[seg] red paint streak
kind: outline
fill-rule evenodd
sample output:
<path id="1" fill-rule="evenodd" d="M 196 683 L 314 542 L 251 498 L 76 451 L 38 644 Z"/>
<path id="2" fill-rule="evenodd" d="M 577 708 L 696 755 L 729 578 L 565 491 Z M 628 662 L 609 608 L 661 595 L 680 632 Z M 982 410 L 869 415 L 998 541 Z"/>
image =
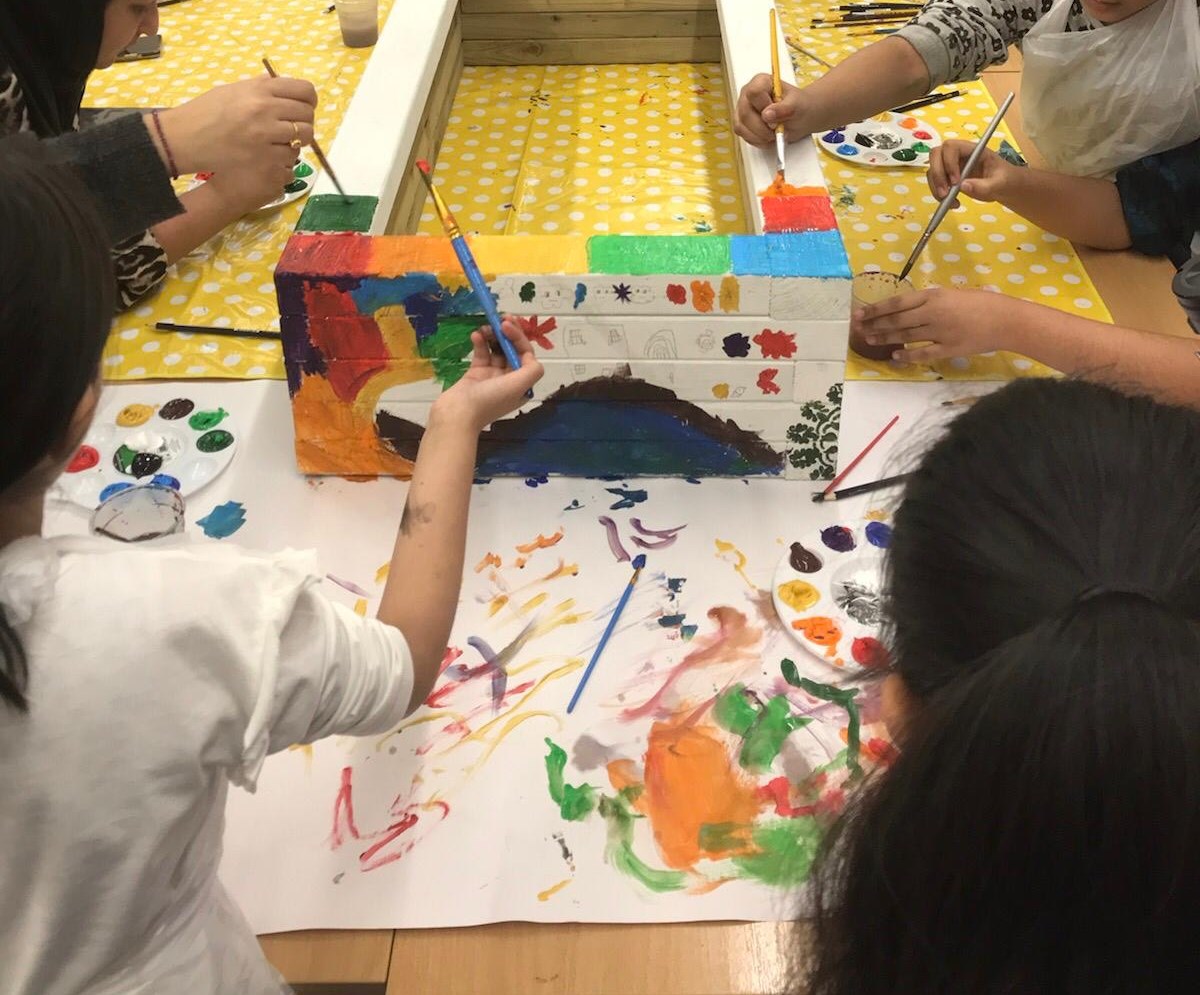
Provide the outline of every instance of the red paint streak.
<path id="1" fill-rule="evenodd" d="M 760 347 L 763 357 L 767 359 L 786 359 L 792 357 L 797 350 L 794 333 L 765 329 L 753 338 L 753 342 Z"/>
<path id="2" fill-rule="evenodd" d="M 836 222 L 831 203 L 827 196 L 784 196 L 780 197 L 764 197 L 760 199 L 764 220 L 764 231 L 773 233 L 835 230 Z"/>
<path id="3" fill-rule="evenodd" d="M 373 318 L 357 314 L 352 297 L 327 284 L 318 284 L 305 289 L 306 306 L 309 314 L 308 330 L 311 342 L 326 358 L 327 371 L 326 377 L 336 396 L 343 401 L 353 400 L 371 378 L 388 367 L 387 351 L 380 328 Z"/>
<path id="4" fill-rule="evenodd" d="M 666 289 L 666 297 L 673 303 L 679 305 L 687 304 L 687 291 L 682 285 L 674 284 L 669 284 Z"/>
<path id="5" fill-rule="evenodd" d="M 352 793 L 352 769 L 349 765 L 342 769 L 339 790 L 335 800 L 331 838 L 331 849 L 338 849 L 344 842 L 342 833 L 343 823 L 350 836 L 355 839 L 359 839 L 360 835 L 355 822 Z"/>
<path id="6" fill-rule="evenodd" d="M 516 320 L 531 342 L 540 348 L 551 351 L 554 347 L 553 342 L 547 337 L 549 332 L 554 331 L 557 327 L 556 318 L 552 317 L 540 322 L 536 315 L 528 317 L 518 317 Z"/>
<path id="7" fill-rule="evenodd" d="M 870 761 L 879 764 L 889 764 L 898 758 L 898 750 L 887 740 L 881 737 L 873 737 L 861 743 L 861 749 L 864 757 Z"/>
<path id="8" fill-rule="evenodd" d="M 426 159 L 418 159 L 416 163 L 419 170 L 426 175 L 430 175 L 430 166 Z"/>
<path id="9" fill-rule="evenodd" d="M 96 466 L 99 461 L 99 452 L 94 448 L 87 445 L 82 445 L 66 468 L 66 473 L 78 473 Z"/>
<path id="10" fill-rule="evenodd" d="M 439 670 L 439 674 L 442 673 L 460 657 L 464 654 L 462 650 L 452 646 L 446 648 Z"/>
<path id="11" fill-rule="evenodd" d="M 398 860 L 411 850 L 411 844 L 376 860 L 375 858 L 379 851 L 388 846 L 418 823 L 419 819 L 416 814 L 410 812 L 394 824 L 385 830 L 382 838 L 360 854 L 359 859 L 363 870 L 372 870 Z"/>
<path id="12" fill-rule="evenodd" d="M 648 99 L 648 91 L 643 91 L 639 99 L 638 104 L 640 106 L 644 105 Z"/>
<path id="13" fill-rule="evenodd" d="M 768 368 L 760 372 L 757 381 L 757 385 L 763 394 L 774 395 L 780 394 L 782 391 L 781 387 L 775 382 L 775 378 L 778 374 L 779 370 L 775 368 Z"/>
<path id="14" fill-rule="evenodd" d="M 789 818 L 812 815 L 816 810 L 816 805 L 792 806 L 791 801 L 791 786 L 786 776 L 779 776 L 766 784 L 759 787 L 757 794 L 759 800 L 773 803 L 776 814 L 782 817 Z"/>
<path id="15" fill-rule="evenodd" d="M 861 666 L 872 669 L 887 666 L 890 661 L 890 655 L 886 647 L 876 639 L 872 637 L 861 637 L 853 640 L 851 650 L 852 658 Z"/>
<path id="16" fill-rule="evenodd" d="M 749 626 L 745 614 L 727 606 L 717 606 L 707 612 L 708 618 L 717 624 L 717 631 L 698 638 L 697 647 L 678 664 L 670 670 L 664 683 L 644 704 L 623 711 L 622 718 L 635 719 L 655 713 L 666 694 L 680 676 L 691 670 L 716 664 L 742 664 L 755 658 L 755 649 L 761 635 L 761 629 Z"/>

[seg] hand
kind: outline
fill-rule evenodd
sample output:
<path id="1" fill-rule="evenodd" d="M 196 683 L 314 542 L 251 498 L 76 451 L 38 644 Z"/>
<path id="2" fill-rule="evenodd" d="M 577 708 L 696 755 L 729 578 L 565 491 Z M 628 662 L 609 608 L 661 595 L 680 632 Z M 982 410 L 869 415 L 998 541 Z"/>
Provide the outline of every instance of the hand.
<path id="1" fill-rule="evenodd" d="M 859 310 L 852 315 L 851 326 L 852 335 L 859 335 L 871 346 L 897 346 L 892 355 L 893 360 L 908 363 L 928 363 L 948 358 L 972 355 L 1006 348 L 1006 330 L 1011 319 L 1012 300 L 994 292 L 974 290 L 932 289 L 904 294 Z M 920 343 L 912 348 L 904 348 L 908 343 Z"/>
<path id="2" fill-rule="evenodd" d="M 207 181 L 208 188 L 220 197 L 221 201 L 229 206 L 236 218 L 257 210 L 280 196 L 284 192 L 284 187 L 294 179 L 293 164 L 281 167 L 272 162 L 265 162 L 251 167 L 227 168 L 213 174 Z"/>
<path id="3" fill-rule="evenodd" d="M 180 106 L 160 113 L 160 120 L 177 167 L 184 174 L 275 165 L 281 169 L 290 168 L 298 153 L 290 143 L 298 138 L 303 145 L 311 145 L 317 96 L 312 84 L 302 80 L 262 76 L 218 87 Z M 151 136 L 158 142 L 157 130 L 150 126 Z"/>
<path id="4" fill-rule="evenodd" d="M 978 201 L 1003 201 L 1015 167 L 991 149 L 985 149 L 976 163 L 969 178 L 963 184 L 961 192 Z M 959 180 L 963 166 L 975 148 L 976 143 L 959 140 L 950 140 L 931 151 L 928 167 L 927 179 L 932 195 L 940 201 L 947 196 L 952 185 Z M 952 206 L 959 206 L 957 198 Z"/>
<path id="5" fill-rule="evenodd" d="M 773 95 L 773 80 L 770 74 L 759 74 L 743 87 L 737 102 L 734 127 L 735 132 L 748 143 L 757 146 L 769 146 L 775 142 L 775 126 L 782 122 L 785 126 L 785 137 L 790 142 L 798 140 L 813 132 L 805 117 L 808 102 L 802 90 L 784 82 L 782 100 L 776 104 Z"/>
<path id="6" fill-rule="evenodd" d="M 521 362 L 520 369 L 509 371 L 506 360 L 495 343 L 495 337 L 491 327 L 483 327 L 472 333 L 471 338 L 473 348 L 470 367 L 458 382 L 442 394 L 434 404 L 431 416 L 446 414 L 464 417 L 476 433 L 498 419 L 520 407 L 525 402 L 525 394 L 544 375 L 542 364 L 535 358 L 532 346 L 516 321 L 506 316 L 502 323 L 504 333 L 514 347 Z"/>

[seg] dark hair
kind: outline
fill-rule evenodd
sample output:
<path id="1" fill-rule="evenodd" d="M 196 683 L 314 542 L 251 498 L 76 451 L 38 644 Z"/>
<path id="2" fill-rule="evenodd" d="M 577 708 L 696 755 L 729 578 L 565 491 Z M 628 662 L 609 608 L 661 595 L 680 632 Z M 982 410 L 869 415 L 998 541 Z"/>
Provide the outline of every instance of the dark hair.
<path id="1" fill-rule="evenodd" d="M 1153 993 L 1195 991 L 1200 957 L 1196 936 L 1200 885 L 1200 414 L 1081 382 L 1027 381 L 1008 386 L 957 419 L 915 472 L 896 516 L 889 572 L 895 667 L 913 700 L 898 759 L 859 793 L 824 846 L 816 871 L 817 943 L 813 995 L 928 995 Z"/>
<path id="2" fill-rule="evenodd" d="M 0 495 L 5 492 L 63 444 L 79 402 L 96 377 L 114 306 L 115 279 L 105 231 L 89 195 L 70 171 L 49 161 L 32 137 L 18 136 L 0 141 L 0 425 L 8 426 L 0 435 Z M 19 639 L 0 609 L 0 699 L 24 711 L 27 662 Z"/>

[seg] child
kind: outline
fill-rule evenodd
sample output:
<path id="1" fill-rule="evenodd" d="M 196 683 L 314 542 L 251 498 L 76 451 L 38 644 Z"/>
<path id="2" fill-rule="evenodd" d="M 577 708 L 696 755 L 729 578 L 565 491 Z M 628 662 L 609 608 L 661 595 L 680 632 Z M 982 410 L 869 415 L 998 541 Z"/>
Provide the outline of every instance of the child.
<path id="1" fill-rule="evenodd" d="M 895 763 L 855 797 L 818 863 L 816 969 L 810 995 L 1079 995 L 1195 992 L 1200 961 L 1194 926 L 1200 906 L 1200 856 L 1195 827 L 1200 805 L 1200 413 L 1162 406 L 1084 382 L 1022 381 L 980 401 L 954 422 L 913 475 L 896 515 L 888 577 L 894 665 L 884 687 L 890 726 L 901 750 Z"/>
<path id="2" fill-rule="evenodd" d="M 1200 407 L 1200 354 L 1194 339 L 1116 327 L 989 291 L 932 289 L 907 293 L 860 310 L 851 316 L 852 337 L 884 352 L 891 346 L 893 359 L 909 363 L 922 363 L 998 350 L 1019 352 L 1062 372 L 1122 387 L 1131 387 L 1166 401 Z"/>
<path id="3" fill-rule="evenodd" d="M 51 2 L 15 2 L 0 4 L 0 137 L 29 130 L 46 139 L 74 130 L 88 76 L 93 70 L 110 66 L 120 52 L 140 36 L 158 31 L 158 12 L 154 0 L 55 0 Z M 269 99 L 257 100 L 256 115 L 243 118 L 249 126 L 244 144 L 248 154 L 229 158 L 212 180 L 180 197 L 185 212 L 118 243 L 113 250 L 121 308 L 127 308 L 161 284 L 170 265 L 249 212 L 275 198 L 292 178 L 291 167 L 301 146 L 311 142 L 316 93 L 310 84 L 296 80 L 273 80 Z M 175 158 L 169 129 L 150 128 L 170 164 Z M 269 130 L 273 154 L 265 152 L 261 135 Z M 175 160 L 172 169 L 188 168 Z"/>
<path id="4" fill-rule="evenodd" d="M 471 369 L 432 405 L 376 620 L 366 620 L 322 597 L 312 557 L 295 553 L 252 554 L 213 544 L 138 549 L 95 538 L 45 539 L 40 536 L 45 493 L 83 437 L 97 404 L 99 359 L 112 313 L 112 269 L 101 221 L 70 173 L 44 159 L 36 142 L 0 142 L 0 418 L 11 428 L 0 440 L 0 792 L 0 909 L 0 986 L 9 995 L 265 995 L 285 990 L 217 880 L 227 783 L 253 788 L 267 753 L 330 735 L 383 733 L 426 698 L 439 672 L 460 588 L 468 504 L 479 430 L 514 409 L 543 372 L 523 334 L 511 322 L 506 328 L 523 360 L 520 370 L 508 373 L 481 331 L 474 334 Z"/>

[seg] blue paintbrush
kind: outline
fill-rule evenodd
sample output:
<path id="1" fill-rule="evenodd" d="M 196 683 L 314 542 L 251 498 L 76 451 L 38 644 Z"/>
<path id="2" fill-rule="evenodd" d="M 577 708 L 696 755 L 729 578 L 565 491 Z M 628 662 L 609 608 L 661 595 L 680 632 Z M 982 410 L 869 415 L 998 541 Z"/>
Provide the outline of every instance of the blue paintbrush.
<path id="1" fill-rule="evenodd" d="M 628 602 L 641 572 L 646 563 L 646 554 L 640 554 L 632 560 L 634 572 L 614 610 L 607 626 L 597 645 L 595 650 L 567 707 L 567 715 L 572 713 L 604 649 L 611 637 L 622 613 Z"/>
<path id="2" fill-rule="evenodd" d="M 453 215 L 433 183 L 429 163 L 421 158 L 416 164 L 434 202 L 435 207 L 470 285 L 481 305 L 508 364 L 514 370 L 520 369 L 521 362 L 514 347 L 503 332 L 501 320 L 491 293 L 466 240 Z M 525 395 L 532 398 L 532 390 Z"/>

